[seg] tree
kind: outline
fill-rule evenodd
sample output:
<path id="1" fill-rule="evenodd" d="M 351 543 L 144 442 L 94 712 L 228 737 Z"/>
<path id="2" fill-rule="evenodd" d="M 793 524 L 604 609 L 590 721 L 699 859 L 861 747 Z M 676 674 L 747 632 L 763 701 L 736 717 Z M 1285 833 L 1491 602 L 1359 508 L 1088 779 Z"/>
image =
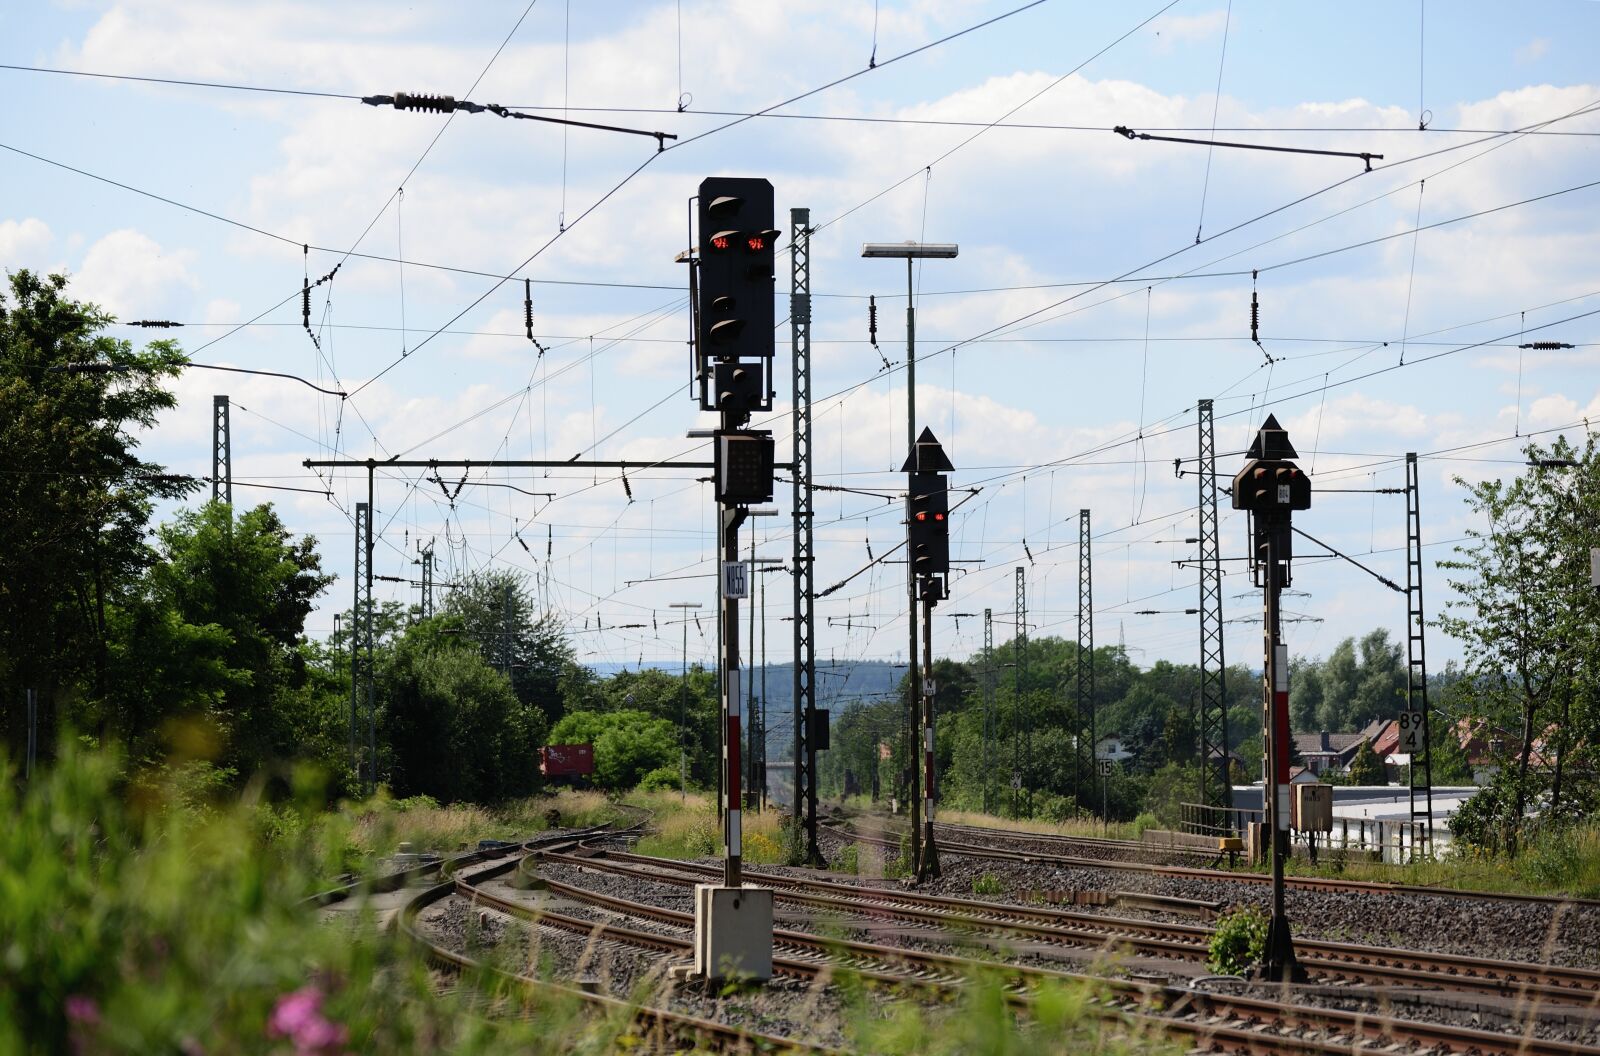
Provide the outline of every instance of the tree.
<path id="1" fill-rule="evenodd" d="M 1383 762 L 1378 758 L 1369 741 L 1362 741 L 1357 750 L 1348 769 L 1347 779 L 1349 784 L 1359 786 L 1371 786 L 1388 784 Z"/>
<path id="2" fill-rule="evenodd" d="M 464 642 L 448 617 L 437 617 L 414 625 L 379 662 L 378 677 L 383 749 L 390 788 L 399 796 L 426 794 L 442 801 L 494 802 L 534 791 L 540 782 L 537 748 L 544 742 L 545 727 L 542 710 L 521 704 L 504 675 L 485 664 L 472 642 Z"/>
<path id="3" fill-rule="evenodd" d="M 101 332 L 114 319 L 97 307 L 68 298 L 64 275 L 41 277 L 24 269 L 9 276 L 9 297 L 0 291 L 0 463 L 7 473 L 0 494 L 0 693 L 4 694 L 0 735 L 13 751 L 24 742 L 23 709 L 14 705 L 28 689 L 38 690 L 40 705 L 39 745 L 47 754 L 57 742 L 57 732 L 70 705 L 106 700 L 112 657 L 111 611 L 120 593 L 151 561 L 144 537 L 154 500 L 182 498 L 198 485 L 137 456 L 137 431 L 154 425 L 159 413 L 176 405 L 163 383 L 178 374 L 185 359 L 174 343 L 158 340 L 140 351 Z M 99 373 L 65 372 L 68 364 L 93 365 Z"/>
<path id="4" fill-rule="evenodd" d="M 306 723 L 319 708 L 305 697 L 316 692 L 308 678 L 302 652 L 305 619 L 333 577 L 322 572 L 313 537 L 293 537 L 269 503 L 239 513 L 225 504 L 213 503 L 194 511 L 181 511 L 158 531 L 158 557 L 143 586 L 146 604 L 165 608 L 188 627 L 220 629 L 226 640 L 214 658 L 237 674 L 212 697 L 204 717 L 214 725 L 222 743 L 218 762 L 247 778 L 274 761 L 305 755 Z"/>
<path id="5" fill-rule="evenodd" d="M 458 573 L 441 607 L 441 614 L 456 617 L 463 634 L 476 645 L 484 661 L 492 667 L 510 670 L 511 684 L 521 703 L 538 707 L 550 725 L 556 722 L 565 711 L 566 692 L 576 665 L 570 645 L 564 635 L 560 618 L 552 612 L 540 612 L 526 575 L 506 570 Z"/>
<path id="6" fill-rule="evenodd" d="M 1600 652 L 1595 638 L 1600 602 L 1587 584 L 1589 548 L 1600 545 L 1600 461 L 1592 433 L 1581 453 L 1562 437 L 1549 450 L 1530 443 L 1525 453 L 1535 468 L 1508 483 L 1498 480 L 1473 484 L 1458 480 L 1469 491 L 1468 506 L 1485 526 L 1468 528 L 1469 543 L 1455 547 L 1456 558 L 1441 562 L 1459 599 L 1449 603 L 1439 625 L 1463 644 L 1473 712 L 1495 724 L 1521 728 L 1514 773 L 1497 778 L 1499 822 L 1506 830 L 1503 846 L 1514 854 L 1527 805 L 1548 786 L 1551 814 L 1561 813 L 1563 769 L 1575 729 L 1594 729 L 1593 691 Z M 1545 740 L 1541 754 L 1551 766 L 1548 780 L 1533 766 L 1537 740 Z"/>
<path id="7" fill-rule="evenodd" d="M 716 674 L 696 663 L 685 675 L 654 669 L 620 671 L 604 681 L 597 681 L 583 710 L 609 712 L 638 711 L 671 724 L 675 746 L 681 729 L 690 764 L 690 779 L 702 785 L 713 785 L 717 779 L 718 746 L 723 729 Z M 781 724 L 783 717 L 769 713 L 767 722 Z M 676 768 L 678 761 L 675 751 L 671 764 Z"/>
<path id="8" fill-rule="evenodd" d="M 626 789 L 634 787 L 651 771 L 678 763 L 679 753 L 676 727 L 672 723 L 636 710 L 610 712 L 570 712 L 550 732 L 550 743 L 587 743 L 594 747 L 596 785 L 608 789 Z"/>

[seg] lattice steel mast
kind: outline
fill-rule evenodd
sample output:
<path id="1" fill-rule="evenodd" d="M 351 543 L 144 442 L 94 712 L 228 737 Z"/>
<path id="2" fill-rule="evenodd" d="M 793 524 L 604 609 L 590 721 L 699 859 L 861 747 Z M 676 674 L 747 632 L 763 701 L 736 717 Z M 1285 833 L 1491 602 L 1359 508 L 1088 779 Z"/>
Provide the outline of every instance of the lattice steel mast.
<path id="1" fill-rule="evenodd" d="M 1198 717 L 1201 757 L 1199 801 L 1208 807 L 1232 807 L 1226 720 L 1226 669 L 1224 651 L 1220 556 L 1212 399 L 1198 401 L 1198 502 L 1200 655 Z"/>
<path id="2" fill-rule="evenodd" d="M 794 823 L 804 830 L 805 859 L 812 865 L 824 864 L 817 838 L 816 750 L 810 732 L 815 713 L 814 595 L 813 573 L 812 406 L 810 386 L 811 334 L 809 208 L 791 208 L 791 269 L 792 285 L 790 315 L 793 364 L 794 467 L 792 476 L 793 540 L 793 599 Z"/>
<path id="3" fill-rule="evenodd" d="M 1016 630 L 1013 643 L 1014 655 L 1014 765 L 1012 781 L 1012 815 L 1018 816 L 1018 791 L 1026 782 L 1028 812 L 1031 817 L 1032 793 L 1031 756 L 1031 716 L 1027 707 L 1024 683 L 1027 640 L 1026 595 L 1026 568 L 1020 565 L 1015 567 L 1015 602 L 1014 609 Z"/>
<path id="4" fill-rule="evenodd" d="M 1425 825 L 1425 853 L 1431 853 L 1433 845 L 1433 819 L 1430 724 L 1425 653 L 1425 621 L 1423 599 L 1420 506 L 1417 453 L 1411 452 L 1406 454 L 1407 546 L 1407 636 L 1408 668 L 1406 709 L 1414 723 L 1420 718 L 1419 750 L 1410 754 L 1409 779 L 1410 818 L 1414 822 L 1421 820 Z"/>
<path id="5" fill-rule="evenodd" d="M 352 765 L 356 768 L 358 783 L 369 790 L 375 787 L 376 777 L 374 766 L 375 742 L 375 719 L 373 715 L 373 606 L 372 575 L 373 531 L 370 501 L 356 503 L 355 524 L 354 597 L 351 618 L 351 643 L 352 689 L 349 742 Z M 369 744 L 365 760 L 359 749 L 361 715 L 365 708 L 369 726 Z"/>
<path id="6" fill-rule="evenodd" d="M 1090 510 L 1081 508 L 1079 518 L 1079 573 L 1076 669 L 1076 706 L 1074 718 L 1074 795 L 1076 803 L 1081 806 L 1085 793 L 1093 789 L 1096 721 L 1094 699 L 1095 687 L 1091 539 Z"/>
<path id="7" fill-rule="evenodd" d="M 213 443 L 211 480 L 212 484 L 212 501 L 220 501 L 232 506 L 230 399 L 228 395 L 214 395 L 212 423 Z"/>
<path id="8" fill-rule="evenodd" d="M 990 790 L 993 765 L 992 748 L 994 729 L 994 696 L 996 684 L 996 675 L 994 660 L 992 609 L 985 607 L 983 636 L 985 664 L 983 688 L 983 739 L 982 762 L 982 811 L 986 814 L 991 812 Z"/>

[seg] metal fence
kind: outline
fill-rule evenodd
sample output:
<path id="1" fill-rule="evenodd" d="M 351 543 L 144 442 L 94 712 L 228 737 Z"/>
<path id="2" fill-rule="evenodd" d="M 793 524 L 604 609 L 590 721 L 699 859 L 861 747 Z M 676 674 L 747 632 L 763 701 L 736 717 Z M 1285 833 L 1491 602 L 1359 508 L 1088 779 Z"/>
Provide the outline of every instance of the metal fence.
<path id="1" fill-rule="evenodd" d="M 1315 835 L 1317 848 L 1322 851 L 1350 851 L 1381 854 L 1382 861 L 1397 863 L 1429 853 L 1427 824 L 1421 821 L 1334 817 L 1331 832 L 1312 833 L 1295 830 L 1291 832 L 1291 841 L 1295 845 L 1309 849 L 1311 836 Z M 1267 820 L 1263 809 L 1219 807 L 1195 803 L 1181 803 L 1180 807 L 1181 831 L 1209 837 L 1244 836 L 1251 822 L 1263 823 Z"/>

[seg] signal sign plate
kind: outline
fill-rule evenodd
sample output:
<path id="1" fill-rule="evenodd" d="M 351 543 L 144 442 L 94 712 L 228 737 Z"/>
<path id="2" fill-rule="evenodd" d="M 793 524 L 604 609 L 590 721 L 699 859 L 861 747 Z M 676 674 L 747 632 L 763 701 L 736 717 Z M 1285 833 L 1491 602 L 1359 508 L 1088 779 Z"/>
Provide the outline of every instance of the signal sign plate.
<path id="1" fill-rule="evenodd" d="M 1426 750 L 1422 740 L 1423 716 L 1421 712 L 1408 710 L 1399 714 L 1397 721 L 1399 733 L 1399 741 L 1397 749 L 1400 754 L 1415 755 Z"/>
<path id="2" fill-rule="evenodd" d="M 744 599 L 748 597 L 749 579 L 747 562 L 742 561 L 723 561 L 722 566 L 722 596 L 727 599 Z"/>
<path id="3" fill-rule="evenodd" d="M 1113 771 L 1113 761 L 1109 759 L 1102 759 L 1098 761 L 1098 770 L 1101 777 L 1109 777 Z"/>

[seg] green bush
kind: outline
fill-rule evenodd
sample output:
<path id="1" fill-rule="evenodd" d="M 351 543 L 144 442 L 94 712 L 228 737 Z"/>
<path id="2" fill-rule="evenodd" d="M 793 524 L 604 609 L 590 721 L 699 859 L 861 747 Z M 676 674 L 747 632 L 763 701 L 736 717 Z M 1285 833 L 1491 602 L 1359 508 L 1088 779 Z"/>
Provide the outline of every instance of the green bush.
<path id="1" fill-rule="evenodd" d="M 339 815 L 321 815 L 312 779 L 296 774 L 296 799 L 270 810 L 246 803 L 186 808 L 173 787 L 124 783 L 118 758 L 63 742 L 55 762 L 21 792 L 15 768 L 0 763 L 0 871 L 5 897 L 0 899 L 0 1053 L 226 1052 L 244 1054 L 353 1052 L 395 1054 L 420 1051 L 565 1053 L 618 1051 L 617 1027 L 584 1018 L 576 1007 L 519 991 L 506 992 L 507 1017 L 487 1020 L 469 982 L 452 995 L 438 992 L 428 965 L 401 939 L 358 916 L 344 926 L 327 926 L 301 902 L 344 865 L 333 856 L 347 841 Z"/>
<path id="2" fill-rule="evenodd" d="M 1263 911 L 1253 906 L 1236 907 L 1221 917 L 1209 946 L 1208 964 L 1218 974 L 1241 975 L 1248 967 L 1260 960 L 1265 948 L 1269 918 Z"/>
<path id="3" fill-rule="evenodd" d="M 833 868 L 837 871 L 853 874 L 859 873 L 859 845 L 851 844 L 841 850 L 833 863 Z"/>
<path id="4" fill-rule="evenodd" d="M 662 766 L 647 772 L 637 786 L 637 791 L 646 792 L 680 791 L 682 787 L 682 776 L 679 768 L 668 766 Z"/>
<path id="5" fill-rule="evenodd" d="M 1004 893 L 1004 886 L 1002 882 L 996 875 L 987 872 L 974 879 L 972 886 L 973 894 L 981 896 L 998 896 Z"/>
<path id="6" fill-rule="evenodd" d="M 1144 812 L 1137 815 L 1132 823 L 1133 837 L 1140 840 L 1146 830 L 1161 829 L 1161 820 L 1151 813 Z"/>

